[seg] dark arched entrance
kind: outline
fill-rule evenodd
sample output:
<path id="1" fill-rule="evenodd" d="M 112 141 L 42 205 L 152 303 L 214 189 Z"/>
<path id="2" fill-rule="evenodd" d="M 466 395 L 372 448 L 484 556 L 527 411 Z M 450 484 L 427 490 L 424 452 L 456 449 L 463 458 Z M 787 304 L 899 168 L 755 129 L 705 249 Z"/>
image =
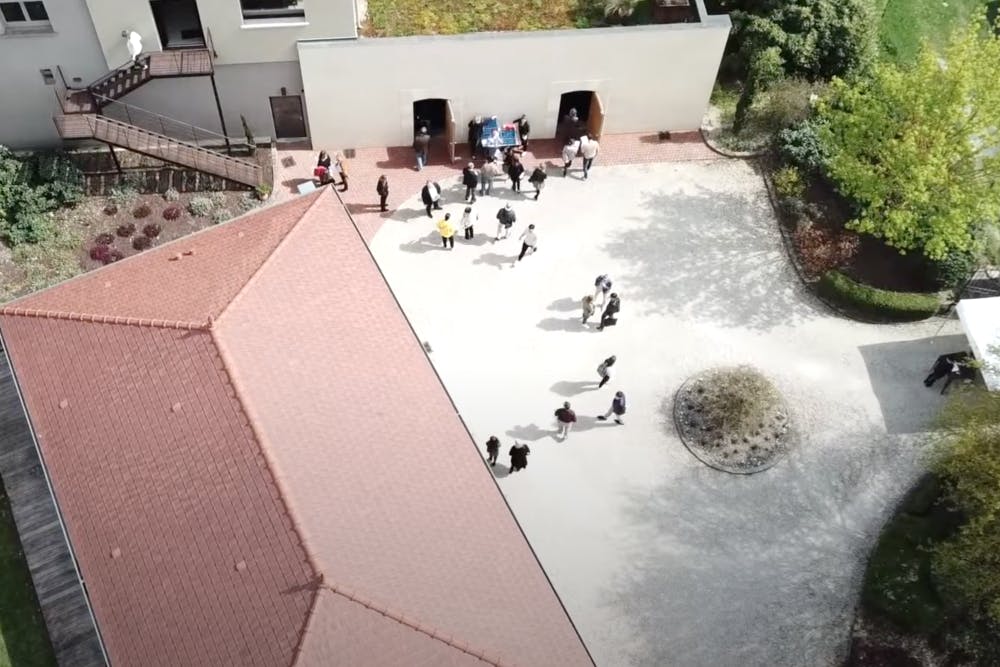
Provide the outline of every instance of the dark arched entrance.
<path id="1" fill-rule="evenodd" d="M 604 115 L 603 105 L 598 94 L 593 91 L 579 90 L 561 94 L 557 123 L 557 138 L 562 142 L 569 136 L 576 138 L 589 133 L 597 139 L 603 131 Z M 569 117 L 572 109 L 576 110 L 577 119 L 574 123 Z"/>
<path id="2" fill-rule="evenodd" d="M 421 127 L 426 127 L 431 137 L 431 156 L 439 156 L 443 153 L 448 155 L 449 160 L 454 160 L 455 140 L 455 123 L 450 101 L 443 98 L 428 98 L 413 102 L 413 113 L 414 133 L 419 132 Z"/>

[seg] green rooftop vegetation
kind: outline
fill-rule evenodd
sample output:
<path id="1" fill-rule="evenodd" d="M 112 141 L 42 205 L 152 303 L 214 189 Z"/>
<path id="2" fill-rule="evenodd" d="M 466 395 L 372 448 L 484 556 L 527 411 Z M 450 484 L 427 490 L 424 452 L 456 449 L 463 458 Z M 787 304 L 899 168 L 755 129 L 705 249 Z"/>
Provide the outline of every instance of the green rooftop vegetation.
<path id="1" fill-rule="evenodd" d="M 371 37 L 394 37 L 414 35 L 451 34 L 490 31 L 530 31 L 589 27 L 615 23 L 638 24 L 650 22 L 652 0 L 508 0 L 502 3 L 491 0 L 368 0 L 368 18 L 364 27 L 364 35 Z"/>

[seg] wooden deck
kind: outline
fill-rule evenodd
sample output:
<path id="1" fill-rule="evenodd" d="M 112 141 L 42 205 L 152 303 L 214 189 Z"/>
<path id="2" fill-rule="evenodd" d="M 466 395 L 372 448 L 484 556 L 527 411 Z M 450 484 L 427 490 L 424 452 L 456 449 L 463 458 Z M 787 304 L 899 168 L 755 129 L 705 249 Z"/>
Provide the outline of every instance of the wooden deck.
<path id="1" fill-rule="evenodd" d="M 59 517 L 27 419 L 20 400 L 6 354 L 0 341 L 0 471 L 51 642 L 59 665 L 76 667 L 107 666 L 107 662 L 86 594 Z"/>

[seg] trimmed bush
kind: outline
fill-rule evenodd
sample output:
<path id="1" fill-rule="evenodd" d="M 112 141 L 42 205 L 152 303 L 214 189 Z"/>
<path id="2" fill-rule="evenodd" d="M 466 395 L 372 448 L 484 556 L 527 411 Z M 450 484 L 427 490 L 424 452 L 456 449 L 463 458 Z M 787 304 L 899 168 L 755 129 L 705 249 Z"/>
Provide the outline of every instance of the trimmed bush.
<path id="1" fill-rule="evenodd" d="M 126 238 L 131 237 L 135 233 L 136 229 L 136 225 L 132 222 L 128 222 L 122 224 L 118 226 L 116 232 L 119 237 Z"/>
<path id="2" fill-rule="evenodd" d="M 152 239 L 157 237 L 161 233 L 162 229 L 160 225 L 155 223 L 149 223 L 143 227 L 143 235 Z"/>
<path id="3" fill-rule="evenodd" d="M 151 212 L 151 207 L 147 204 L 142 204 L 135 208 L 132 212 L 133 217 L 137 219 L 141 219 L 149 216 Z"/>
<path id="4" fill-rule="evenodd" d="M 221 191 L 214 191 L 209 194 L 208 198 L 212 203 L 213 207 L 217 208 L 222 207 L 226 205 L 226 193 Z"/>
<path id="5" fill-rule="evenodd" d="M 135 250 L 140 251 L 146 250 L 151 247 L 152 243 L 152 239 L 147 236 L 141 235 L 134 238 L 132 242 L 132 246 Z"/>
<path id="6" fill-rule="evenodd" d="M 166 201 L 171 202 L 177 201 L 180 197 L 180 193 L 174 188 L 169 188 L 163 193 L 163 197 Z"/>
<path id="7" fill-rule="evenodd" d="M 95 243 L 99 245 L 111 245 L 114 241 L 115 238 L 113 234 L 105 232 L 97 235 L 95 239 Z"/>
<path id="8" fill-rule="evenodd" d="M 232 213 L 227 209 L 214 209 L 210 217 L 213 224 L 219 224 L 228 220 L 232 217 Z"/>
<path id="9" fill-rule="evenodd" d="M 207 197 L 201 196 L 194 196 L 190 201 L 188 205 L 188 209 L 191 214 L 197 217 L 204 217 L 210 214 L 214 208 L 212 200 Z"/>
<path id="10" fill-rule="evenodd" d="M 118 261 L 124 257 L 119 250 L 108 245 L 99 244 L 92 247 L 89 253 L 90 258 L 106 265 Z"/>
<path id="11" fill-rule="evenodd" d="M 778 170 L 773 174 L 772 181 L 776 192 L 781 199 L 792 198 L 801 199 L 805 191 L 805 187 L 798 169 L 793 166 L 789 166 Z"/>
<path id="12" fill-rule="evenodd" d="M 779 153 L 785 161 L 808 173 L 818 173 L 822 170 L 827 158 L 826 150 L 820 141 L 815 122 L 805 121 L 793 127 L 782 130 L 778 133 L 777 142 Z"/>
<path id="13" fill-rule="evenodd" d="M 938 294 L 893 292 L 872 287 L 858 283 L 835 269 L 823 275 L 817 286 L 819 293 L 835 302 L 859 313 L 873 318 L 902 321 L 913 321 L 927 318 L 937 313 L 940 305 Z"/>
<path id="14" fill-rule="evenodd" d="M 162 213 L 162 217 L 166 220 L 174 220 L 180 217 L 182 210 L 179 206 L 175 205 L 171 205 L 164 209 Z"/>

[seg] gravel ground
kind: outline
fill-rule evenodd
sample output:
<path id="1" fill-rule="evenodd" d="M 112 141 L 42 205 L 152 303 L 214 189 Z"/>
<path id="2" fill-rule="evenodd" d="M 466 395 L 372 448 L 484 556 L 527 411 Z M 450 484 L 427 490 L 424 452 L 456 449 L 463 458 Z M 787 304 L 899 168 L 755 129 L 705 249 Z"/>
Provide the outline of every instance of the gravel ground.
<path id="1" fill-rule="evenodd" d="M 492 245 L 496 210 L 511 194 L 507 189 L 476 204 L 483 220 L 472 243 L 457 235 L 455 251 L 446 251 L 415 196 L 380 229 L 371 247 L 420 337 L 430 344 L 432 360 L 480 446 L 494 433 L 503 441 L 501 464 L 514 437 L 531 444 L 530 468 L 512 477 L 496 468 L 501 488 L 599 666 L 812 666 L 837 664 L 843 658 L 865 558 L 883 521 L 922 468 L 921 438 L 941 399 L 919 382 L 936 355 L 964 348 L 956 321 L 878 327 L 847 321 L 830 313 L 802 289 L 787 261 L 760 178 L 746 162 L 729 160 L 601 168 L 598 161 L 589 181 L 560 177 L 554 168 L 539 203 L 512 196 L 518 219 L 512 239 Z M 752 364 L 773 380 L 786 399 L 802 441 L 772 469 L 752 476 L 733 476 L 704 466 L 685 449 L 660 407 L 688 376 L 713 366 Z M 609 273 L 623 302 L 618 326 L 600 333 L 580 326 L 578 304 L 598 273 Z M 565 443 L 555 442 L 552 412 L 563 400 L 571 400 L 581 419 Z M 594 419 L 608 408 L 615 390 L 626 391 L 629 406 L 624 427 Z M 538 224 L 539 251 L 510 268 L 520 246 L 517 237 L 528 223 Z M 609 385 L 597 391 L 595 366 L 612 353 L 618 356 Z M 455 222 L 463 207 L 458 183 L 442 183 Z"/>

